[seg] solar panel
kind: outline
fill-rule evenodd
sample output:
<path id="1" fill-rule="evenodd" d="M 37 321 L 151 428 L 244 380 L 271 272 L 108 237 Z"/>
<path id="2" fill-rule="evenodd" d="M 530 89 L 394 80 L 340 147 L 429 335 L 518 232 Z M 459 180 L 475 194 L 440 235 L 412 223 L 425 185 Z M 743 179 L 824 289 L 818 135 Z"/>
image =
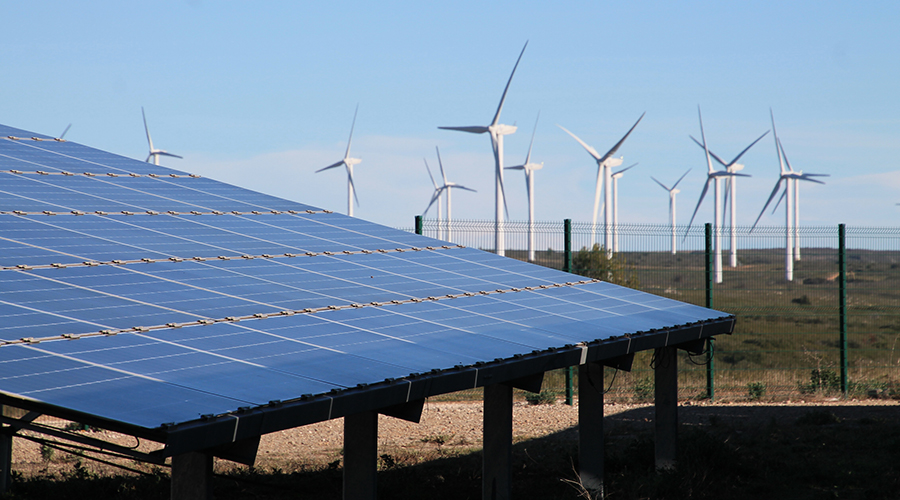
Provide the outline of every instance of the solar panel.
<path id="1" fill-rule="evenodd" d="M 415 386 L 420 396 L 486 383 L 491 367 L 529 355 L 630 340 L 635 333 L 676 330 L 699 337 L 730 332 L 732 318 L 727 314 L 400 231 L 305 205 L 21 130 L 0 126 L 0 377 L 0 392 L 7 402 L 68 411 L 137 428 L 169 429 L 250 408 L 279 408 L 280 402 L 331 399 L 326 413 L 317 406 L 297 422 L 332 417 L 336 400 L 358 394 L 362 405 L 378 406 L 374 393 L 406 379 L 406 400 L 413 396 L 413 381 L 432 373 L 427 386 Z"/>

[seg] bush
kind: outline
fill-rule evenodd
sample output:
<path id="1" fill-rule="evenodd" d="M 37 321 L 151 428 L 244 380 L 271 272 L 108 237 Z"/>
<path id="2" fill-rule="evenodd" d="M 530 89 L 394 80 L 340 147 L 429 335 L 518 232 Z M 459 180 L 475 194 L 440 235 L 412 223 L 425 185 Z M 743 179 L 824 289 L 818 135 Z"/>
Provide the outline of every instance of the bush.
<path id="1" fill-rule="evenodd" d="M 811 372 L 809 384 L 800 383 L 798 386 L 799 391 L 804 394 L 810 394 L 821 391 L 826 392 L 841 392 L 841 386 L 840 375 L 834 371 L 829 369 L 815 369 Z"/>
<path id="2" fill-rule="evenodd" d="M 655 389 L 653 380 L 649 377 L 644 377 L 635 381 L 634 386 L 634 394 L 636 399 L 640 401 L 647 400 L 654 398 L 654 389 Z"/>
<path id="3" fill-rule="evenodd" d="M 585 246 L 573 255 L 573 273 L 593 278 L 623 286 L 634 288 L 638 288 L 640 284 L 633 266 L 628 265 L 624 257 L 615 254 L 609 255 L 605 248 L 595 243 L 589 251 Z"/>
<path id="4" fill-rule="evenodd" d="M 760 382 L 752 382 L 747 384 L 749 399 L 754 400 L 760 400 L 765 394 L 767 387 L 766 383 Z"/>
<path id="5" fill-rule="evenodd" d="M 540 405 L 545 404 L 550 405 L 555 404 L 556 400 L 556 395 L 552 391 L 543 390 L 538 393 L 526 392 L 525 398 L 528 403 L 532 405 Z"/>

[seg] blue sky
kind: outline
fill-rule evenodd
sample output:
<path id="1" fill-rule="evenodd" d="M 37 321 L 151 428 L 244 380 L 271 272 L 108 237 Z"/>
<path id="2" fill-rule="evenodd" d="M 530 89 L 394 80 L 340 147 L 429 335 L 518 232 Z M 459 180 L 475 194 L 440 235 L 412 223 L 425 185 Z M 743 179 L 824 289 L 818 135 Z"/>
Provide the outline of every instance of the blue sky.
<path id="1" fill-rule="evenodd" d="M 185 157 L 162 162 L 171 167 L 337 211 L 346 211 L 346 176 L 339 170 L 313 172 L 342 158 L 355 106 L 360 103 L 352 154 L 364 161 L 356 168 L 357 216 L 389 225 L 406 227 L 427 205 L 432 189 L 422 159 L 436 166 L 434 146 L 440 147 L 449 178 L 479 191 L 454 194 L 454 219 L 493 218 L 493 163 L 489 137 L 441 130 L 437 126 L 488 125 L 522 44 L 529 42 L 503 108 L 502 123 L 519 125 L 519 132 L 506 138 L 506 164 L 523 161 L 536 115 L 541 112 L 532 159 L 546 164 L 536 177 L 536 219 L 591 219 L 596 164 L 579 145 L 555 126 L 561 124 L 602 152 L 611 147 L 645 110 L 648 114 L 619 152 L 628 164 L 639 162 L 619 183 L 621 223 L 666 223 L 667 195 L 649 176 L 670 184 L 689 168 L 678 198 L 678 223 L 688 221 L 706 177 L 703 153 L 687 136 L 699 134 L 697 106 L 702 106 L 707 139 L 713 151 L 729 159 L 769 128 L 769 108 L 773 107 L 780 138 L 795 170 L 830 174 L 826 185 L 802 185 L 802 225 L 896 226 L 900 221 L 900 59 L 900 39 L 895 28 L 900 11 L 897 2 L 627 2 L 578 2 L 560 8 L 544 2 L 456 2 L 438 6 L 423 2 L 350 3 L 142 2 L 47 2 L 6 8 L 0 20 L 0 123 L 56 136 L 71 122 L 70 140 L 142 160 L 148 151 L 139 109 L 144 105 L 155 145 Z M 738 184 L 738 224 L 753 224 L 776 180 L 779 167 L 770 135 L 743 157 L 749 177 Z M 528 218 L 522 172 L 507 172 L 506 184 L 511 219 Z M 706 199 L 697 222 L 712 220 L 712 200 Z M 761 224 L 783 224 L 783 214 L 765 214 Z"/>

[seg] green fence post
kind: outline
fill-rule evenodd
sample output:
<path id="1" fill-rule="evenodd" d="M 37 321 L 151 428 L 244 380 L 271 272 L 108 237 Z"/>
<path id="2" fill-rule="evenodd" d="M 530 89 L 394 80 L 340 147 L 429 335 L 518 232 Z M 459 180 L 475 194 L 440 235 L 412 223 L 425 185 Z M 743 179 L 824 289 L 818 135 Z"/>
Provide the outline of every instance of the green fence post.
<path id="1" fill-rule="evenodd" d="M 840 375 L 841 389 L 845 396 L 848 394 L 848 371 L 847 318 L 846 310 L 847 306 L 846 293 L 846 248 L 845 243 L 846 237 L 845 224 L 838 224 L 839 236 L 838 262 L 839 266 L 839 330 L 840 366 Z"/>
<path id="2" fill-rule="evenodd" d="M 706 222 L 705 230 L 705 307 L 709 308 L 713 308 L 713 263 L 712 240 L 712 225 Z M 714 340 L 711 336 L 707 341 L 707 357 L 706 376 L 707 392 L 708 398 L 712 401 L 715 395 L 714 380 L 715 367 L 714 362 Z"/>
<path id="3" fill-rule="evenodd" d="M 419 235 L 423 235 L 423 216 L 421 215 L 416 215 L 415 217 L 415 221 L 414 225 L 415 229 L 415 233 Z"/>
<path id="4" fill-rule="evenodd" d="M 564 251 L 563 272 L 572 272 L 571 230 L 571 219 L 564 219 Z M 565 369 L 565 404 L 572 406 L 574 389 L 573 385 L 573 367 L 570 366 Z"/>

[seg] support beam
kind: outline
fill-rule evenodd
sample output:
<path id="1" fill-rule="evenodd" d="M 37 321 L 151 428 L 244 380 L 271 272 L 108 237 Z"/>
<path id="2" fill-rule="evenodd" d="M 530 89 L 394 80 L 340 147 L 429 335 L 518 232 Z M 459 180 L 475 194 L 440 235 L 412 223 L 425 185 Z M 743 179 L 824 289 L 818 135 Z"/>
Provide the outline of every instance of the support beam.
<path id="1" fill-rule="evenodd" d="M 578 393 L 579 435 L 579 476 L 581 484 L 590 495 L 591 499 L 602 499 L 604 495 L 604 439 L 603 435 L 604 373 L 604 367 L 602 363 L 589 363 L 579 366 Z"/>
<path id="2" fill-rule="evenodd" d="M 511 496 L 511 471 L 513 391 L 511 386 L 503 384 L 493 384 L 484 386 L 483 458 L 483 488 L 482 498 L 493 500 L 508 500 Z"/>
<path id="3" fill-rule="evenodd" d="M 8 429 L 2 429 L 0 432 L 0 470 L 0 495 L 5 494 L 8 490 L 10 485 L 11 479 L 12 449 L 13 433 Z"/>
<path id="4" fill-rule="evenodd" d="M 343 499 L 348 500 L 375 500 L 377 496 L 377 451 L 378 413 L 373 410 L 344 416 L 344 460 L 343 483 Z"/>
<path id="5" fill-rule="evenodd" d="M 654 369 L 655 375 L 655 465 L 658 470 L 667 470 L 675 468 L 677 448 L 676 444 L 678 425 L 677 390 L 677 347 L 672 346 L 655 349 L 655 363 Z"/>
<path id="6" fill-rule="evenodd" d="M 187 452 L 172 457 L 171 480 L 171 500 L 207 500 L 212 499 L 213 455 L 207 452 Z"/>

